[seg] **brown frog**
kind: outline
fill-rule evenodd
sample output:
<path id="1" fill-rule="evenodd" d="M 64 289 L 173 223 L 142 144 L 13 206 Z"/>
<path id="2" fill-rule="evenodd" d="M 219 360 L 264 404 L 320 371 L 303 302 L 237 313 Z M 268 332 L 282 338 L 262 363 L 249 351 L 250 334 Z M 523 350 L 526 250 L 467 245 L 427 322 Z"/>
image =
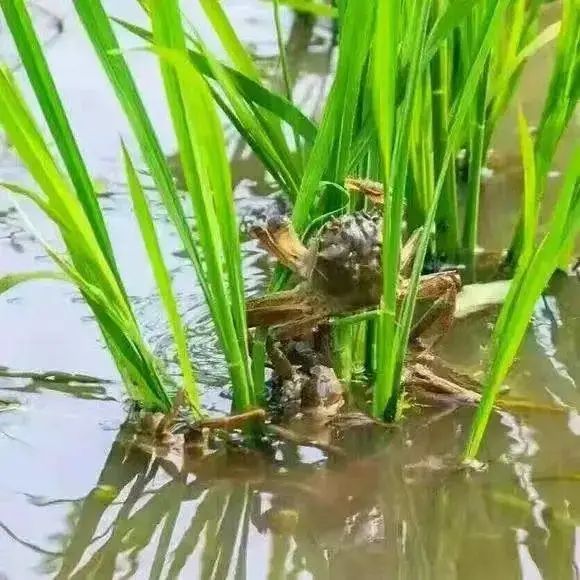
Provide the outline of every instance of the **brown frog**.
<path id="1" fill-rule="evenodd" d="M 382 240 L 382 219 L 378 214 L 357 212 L 334 218 L 325 224 L 307 247 L 303 245 L 289 220 L 279 217 L 268 220 L 266 224 L 254 227 L 252 233 L 269 253 L 298 276 L 300 281 L 294 289 L 251 299 L 247 303 L 248 326 L 272 327 L 278 336 L 289 338 L 306 335 L 335 316 L 342 316 L 378 306 L 382 295 L 382 268 L 380 263 Z M 461 281 L 457 271 L 444 271 L 438 273 L 425 275 L 420 278 L 417 299 L 425 303 L 433 303 L 439 319 L 446 327 L 450 325 Z M 407 277 L 419 242 L 418 230 L 402 248 L 398 296 L 401 301 L 407 293 L 409 284 Z"/>
<path id="2" fill-rule="evenodd" d="M 296 346 L 292 343 L 269 342 L 268 347 L 268 353 L 274 372 L 270 387 L 270 397 L 269 406 L 274 415 L 286 419 L 295 418 L 300 414 L 321 418 L 333 416 L 344 405 L 343 388 L 333 369 L 329 366 L 320 362 L 317 353 L 301 351 L 301 357 L 297 359 Z"/>
<path id="3" fill-rule="evenodd" d="M 313 341 L 320 328 L 328 327 L 333 318 L 379 306 L 382 292 L 381 248 L 382 244 L 382 218 L 379 214 L 357 212 L 330 219 L 305 247 L 288 219 L 277 216 L 254 228 L 251 232 L 268 252 L 300 279 L 295 288 L 252 299 L 247 302 L 248 326 L 269 327 L 283 344 L 296 337 Z M 444 395 L 459 402 L 473 404 L 479 400 L 479 393 L 454 382 L 460 376 L 432 354 L 425 340 L 427 334 L 432 338 L 431 345 L 445 334 L 453 320 L 457 295 L 462 283 L 457 271 L 443 271 L 438 273 L 425 275 L 420 278 L 417 299 L 427 304 L 427 308 L 411 330 L 411 346 L 402 379 L 406 385 L 431 393 L 436 400 Z M 321 362 L 328 370 L 323 371 L 314 363 L 296 368 L 291 361 L 284 362 L 279 349 L 269 354 L 274 368 L 273 392 L 280 395 L 280 407 L 286 416 L 296 414 L 306 408 L 335 408 L 334 397 L 327 397 L 328 385 L 340 384 L 330 372 L 330 362 Z M 401 249 L 398 296 L 401 301 L 408 291 L 408 277 L 418 245 L 420 232 L 416 231 Z M 362 192 L 374 203 L 380 205 L 383 200 L 382 186 L 373 182 L 349 179 L 346 184 L 349 190 Z M 338 392 L 339 388 L 331 388 L 332 393 Z M 288 354 L 287 346 L 282 349 Z"/>

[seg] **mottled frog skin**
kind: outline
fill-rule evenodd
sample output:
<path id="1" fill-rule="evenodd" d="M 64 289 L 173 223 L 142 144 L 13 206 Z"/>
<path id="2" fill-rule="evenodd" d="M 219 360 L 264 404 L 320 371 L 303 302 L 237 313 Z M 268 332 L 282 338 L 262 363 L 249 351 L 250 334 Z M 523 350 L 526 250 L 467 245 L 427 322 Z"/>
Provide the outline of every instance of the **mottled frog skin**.
<path id="1" fill-rule="evenodd" d="M 324 295 L 339 302 L 342 308 L 350 311 L 378 304 L 380 299 L 382 284 L 382 275 L 380 262 L 382 242 L 382 221 L 379 215 L 363 212 L 356 212 L 329 221 L 321 230 L 319 235 L 311 246 L 312 260 L 312 270 L 309 283 L 313 291 Z"/>
<path id="2" fill-rule="evenodd" d="M 298 342 L 288 341 L 289 342 L 270 344 L 268 349 L 274 372 L 270 385 L 270 394 L 269 409 L 277 416 L 284 419 L 292 419 L 302 414 L 313 416 L 330 416 L 336 413 L 343 405 L 343 388 L 333 369 L 328 365 L 321 362 L 324 357 L 305 341 Z"/>

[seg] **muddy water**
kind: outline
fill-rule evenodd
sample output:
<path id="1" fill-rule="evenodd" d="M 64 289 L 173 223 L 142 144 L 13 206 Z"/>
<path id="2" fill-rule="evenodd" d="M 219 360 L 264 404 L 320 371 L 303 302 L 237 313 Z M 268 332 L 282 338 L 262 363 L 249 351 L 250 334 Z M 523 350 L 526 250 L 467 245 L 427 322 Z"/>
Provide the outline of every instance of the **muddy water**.
<path id="1" fill-rule="evenodd" d="M 88 311 L 69 286 L 38 281 L 0 298 L 0 364 L 14 371 L 83 373 L 104 379 L 98 383 L 66 386 L 46 380 L 0 377 L 0 578 L 245 578 L 554 578 L 578 578 L 580 562 L 580 455 L 578 448 L 580 417 L 575 411 L 495 415 L 481 457 L 488 462 L 487 472 L 467 474 L 448 468 L 462 447 L 472 414 L 470 409 L 413 412 L 400 427 L 392 430 L 358 428 L 337 442 L 349 451 L 347 459 L 286 441 L 244 454 L 234 448 L 202 466 L 194 463 L 186 474 L 177 475 L 172 458 L 151 462 L 146 454 L 125 445 L 126 406 L 116 375 Z M 84 155 L 104 194 L 102 202 L 120 264 L 148 336 L 159 355 L 171 365 L 174 357 L 148 267 L 139 241 L 119 163 L 119 134 L 130 139 L 123 117 L 82 34 L 68 0 L 35 2 L 35 18 Z M 562 402 L 580 409 L 577 385 L 580 379 L 580 294 L 577 280 L 563 275 L 556 277 L 545 297 L 539 302 L 520 357 L 508 382 L 515 392 L 542 403 Z M 192 354 L 199 364 L 206 408 L 224 412 L 230 403 L 224 396 L 225 375 L 195 279 L 159 206 L 154 209 L 191 333 Z M 300 21 L 285 12 L 284 22 L 298 101 L 315 112 L 326 91 L 331 60 L 329 26 Z M 500 249 L 508 239 L 520 188 L 517 165 L 510 161 L 516 142 L 513 118 L 503 122 L 497 142 L 501 167 L 486 180 L 482 224 L 487 248 Z M 22 228 L 4 196 L 0 198 L 0 273 L 52 267 L 40 248 Z M 275 69 L 276 44 L 268 5 L 247 0 L 227 2 L 236 27 L 267 73 Z M 464 371 L 481 373 L 493 312 L 458 322 L 442 348 L 444 356 Z M 274 186 L 232 130 L 228 132 L 238 203 L 242 214 L 271 201 Z M 130 59 L 168 155 L 174 146 L 154 65 L 146 55 L 134 53 Z M 523 81 L 522 97 L 530 119 L 537 119 L 551 56 L 548 51 L 538 56 Z M 246 242 L 244 262 L 248 293 L 261 292 L 272 267 L 252 242 Z M 26 181 L 26 175 L 6 147 L 0 144 L 0 179 Z M 108 8 L 123 19 L 141 20 L 133 2 L 108 0 Z M 18 62 L 1 26 L 0 51 L 19 77 Z M 557 161 L 559 169 L 580 133 L 577 118 Z M 39 228 L 50 238 L 52 229 L 30 209 Z"/>

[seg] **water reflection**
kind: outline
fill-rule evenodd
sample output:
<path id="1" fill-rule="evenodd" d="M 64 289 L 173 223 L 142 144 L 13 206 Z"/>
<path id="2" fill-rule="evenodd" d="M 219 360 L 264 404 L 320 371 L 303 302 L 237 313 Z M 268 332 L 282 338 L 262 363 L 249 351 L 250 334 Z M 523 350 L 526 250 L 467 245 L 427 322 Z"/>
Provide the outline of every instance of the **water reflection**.
<path id="1" fill-rule="evenodd" d="M 160 578 L 368 578 L 387 577 L 410 578 L 570 578 L 575 567 L 578 493 L 564 477 L 535 477 L 530 454 L 516 445 L 511 461 L 491 464 L 488 473 L 464 472 L 453 463 L 463 439 L 457 436 L 471 412 L 465 410 L 452 413 L 423 413 L 412 416 L 402 428 L 387 430 L 367 427 L 330 434 L 329 443 L 340 446 L 348 455 L 328 456 L 317 450 L 288 442 L 271 441 L 253 449 L 229 445 L 205 459 L 183 463 L 170 454 L 155 457 L 131 445 L 131 426 L 123 425 L 92 490 L 85 498 L 59 500 L 67 509 L 67 530 L 57 537 L 61 550 L 48 549 L 23 539 L 2 523 L 3 533 L 43 558 L 42 569 L 61 579 L 141 577 Z M 532 430 L 513 418 L 514 428 L 524 439 Z M 28 501 L 44 509 L 50 504 L 30 496 Z"/>

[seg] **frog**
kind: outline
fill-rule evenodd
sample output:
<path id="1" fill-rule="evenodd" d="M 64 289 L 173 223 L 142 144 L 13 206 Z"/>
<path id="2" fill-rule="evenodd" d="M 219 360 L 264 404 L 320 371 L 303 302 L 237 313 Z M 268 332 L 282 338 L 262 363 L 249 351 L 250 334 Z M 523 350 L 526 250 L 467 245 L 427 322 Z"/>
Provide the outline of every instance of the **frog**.
<path id="1" fill-rule="evenodd" d="M 344 389 L 333 368 L 328 364 L 323 364 L 321 355 L 303 343 L 295 343 L 291 341 L 277 342 L 270 340 L 267 346 L 268 353 L 273 369 L 273 376 L 270 382 L 270 392 L 269 409 L 277 418 L 290 419 L 295 419 L 300 416 L 323 419 L 334 415 L 344 406 Z"/>
<path id="2" fill-rule="evenodd" d="M 246 303 L 248 327 L 265 327 L 283 345 L 298 340 L 309 341 L 316 353 L 315 338 L 321 329 L 328 329 L 335 319 L 375 309 L 379 306 L 382 294 L 382 214 L 375 209 L 363 210 L 332 217 L 304 245 L 288 216 L 274 215 L 250 229 L 250 233 L 271 256 L 291 271 L 297 281 L 293 288 L 249 299 Z M 411 329 L 409 350 L 403 375 L 405 385 L 422 392 L 429 391 L 432 399 L 445 401 L 449 399 L 469 404 L 478 403 L 480 396 L 472 384 L 462 385 L 461 376 L 446 365 L 433 352 L 434 345 L 445 336 L 453 323 L 457 297 L 462 285 L 459 269 L 450 269 L 420 276 L 417 299 L 428 307 Z M 329 380 L 334 385 L 334 379 L 327 369 L 322 373 L 315 363 L 294 370 L 291 361 L 281 365 L 280 349 L 270 354 L 275 372 L 272 383 L 279 393 L 286 395 L 286 402 L 301 400 L 299 404 L 289 405 L 289 415 L 301 411 L 304 401 L 326 400 L 318 396 Z M 401 247 L 397 300 L 402 302 L 410 286 L 409 275 L 419 245 L 421 230 L 415 230 Z M 367 180 L 347 179 L 345 186 L 350 190 L 362 192 L 377 207 L 385 200 L 381 185 Z M 327 368 L 331 367 L 330 362 L 324 362 Z"/>

